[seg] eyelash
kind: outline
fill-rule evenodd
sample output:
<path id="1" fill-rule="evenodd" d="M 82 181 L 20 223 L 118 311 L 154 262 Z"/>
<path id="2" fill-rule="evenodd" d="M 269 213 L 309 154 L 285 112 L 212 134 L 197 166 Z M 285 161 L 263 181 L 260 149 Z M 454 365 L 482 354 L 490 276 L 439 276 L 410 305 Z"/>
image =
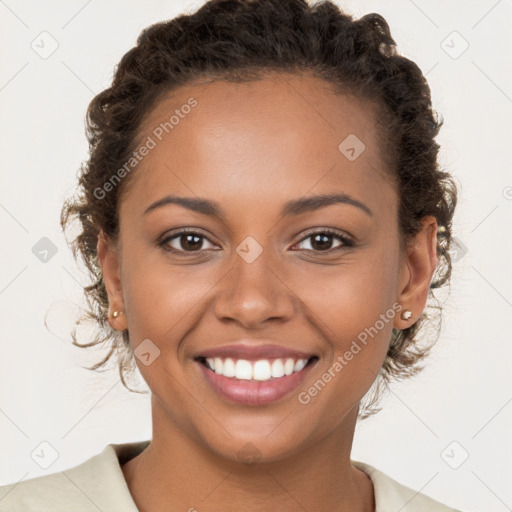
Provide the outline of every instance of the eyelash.
<path id="1" fill-rule="evenodd" d="M 338 250 L 354 247 L 354 242 L 347 237 L 339 233 L 338 231 L 331 228 L 323 228 L 308 233 L 294 245 L 296 245 L 303 242 L 314 235 L 321 234 L 331 235 L 343 243 L 343 245 L 323 251 L 306 249 L 307 252 L 312 252 L 316 254 L 330 254 Z M 168 246 L 169 242 L 186 234 L 191 234 L 207 240 L 212 243 L 206 236 L 196 231 L 185 229 L 164 238 L 157 245 L 167 251 L 175 254 L 190 255 L 197 254 L 205 250 L 193 251 L 187 251 L 175 249 Z"/>

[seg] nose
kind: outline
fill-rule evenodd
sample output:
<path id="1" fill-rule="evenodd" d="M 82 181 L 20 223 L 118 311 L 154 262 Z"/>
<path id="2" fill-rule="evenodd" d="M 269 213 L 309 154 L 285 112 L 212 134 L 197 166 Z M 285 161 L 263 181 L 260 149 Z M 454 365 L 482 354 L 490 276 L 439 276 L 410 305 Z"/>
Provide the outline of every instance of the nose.
<path id="1" fill-rule="evenodd" d="M 296 311 L 297 301 L 292 290 L 287 285 L 283 275 L 279 270 L 281 263 L 271 256 L 271 249 L 266 249 L 255 259 L 245 258 L 242 253 L 234 253 L 231 271 L 227 274 L 219 285 L 214 304 L 214 312 L 220 321 L 232 320 L 247 329 L 257 329 L 270 320 L 284 322 L 290 319 Z"/>

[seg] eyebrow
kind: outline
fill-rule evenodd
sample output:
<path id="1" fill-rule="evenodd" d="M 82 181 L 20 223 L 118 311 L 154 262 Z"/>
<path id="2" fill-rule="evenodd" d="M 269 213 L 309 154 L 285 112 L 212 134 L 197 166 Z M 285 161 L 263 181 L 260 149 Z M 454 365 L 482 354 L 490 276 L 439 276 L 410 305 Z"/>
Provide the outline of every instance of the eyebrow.
<path id="1" fill-rule="evenodd" d="M 370 216 L 373 216 L 371 209 L 363 203 L 345 193 L 339 193 L 335 194 L 326 194 L 313 196 L 289 201 L 285 204 L 280 215 L 284 216 L 299 215 L 303 213 L 317 210 L 321 208 L 336 204 L 346 204 L 354 206 L 360 209 Z M 144 215 L 158 208 L 171 204 L 175 204 L 204 215 L 213 216 L 217 217 L 221 219 L 225 219 L 225 214 L 218 203 L 214 201 L 201 198 L 195 198 L 169 195 L 151 204 L 143 213 Z"/>

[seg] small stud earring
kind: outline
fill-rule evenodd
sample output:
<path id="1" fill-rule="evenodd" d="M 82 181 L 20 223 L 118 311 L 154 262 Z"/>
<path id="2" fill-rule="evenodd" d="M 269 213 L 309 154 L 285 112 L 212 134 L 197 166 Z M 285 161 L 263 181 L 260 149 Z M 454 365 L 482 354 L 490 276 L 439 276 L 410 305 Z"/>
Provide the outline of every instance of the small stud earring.
<path id="1" fill-rule="evenodd" d="M 412 315 L 412 311 L 408 310 L 404 310 L 401 314 L 401 318 L 404 320 L 408 320 Z"/>
<path id="2" fill-rule="evenodd" d="M 118 311 L 114 311 L 112 314 L 113 319 L 114 318 L 117 318 L 120 314 L 120 312 Z"/>

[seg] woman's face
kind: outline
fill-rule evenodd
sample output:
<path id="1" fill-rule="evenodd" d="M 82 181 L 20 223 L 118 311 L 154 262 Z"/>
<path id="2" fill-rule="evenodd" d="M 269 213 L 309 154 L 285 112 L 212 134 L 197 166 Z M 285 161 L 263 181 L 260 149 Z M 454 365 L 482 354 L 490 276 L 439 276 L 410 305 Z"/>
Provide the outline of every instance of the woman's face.
<path id="1" fill-rule="evenodd" d="M 400 253 L 398 225 L 398 197 L 386 173 L 377 140 L 376 121 L 367 105 L 353 96 L 335 95 L 322 80 L 303 76 L 277 75 L 241 85 L 222 81 L 179 89 L 158 104 L 144 122 L 139 164 L 120 202 L 120 237 L 112 252 L 99 249 L 112 310 L 123 310 L 125 315 L 109 321 L 117 329 L 128 328 L 138 367 L 153 394 L 154 432 L 178 428 L 200 445 L 235 461 L 248 451 L 267 461 L 313 446 L 324 437 L 353 429 L 358 403 L 373 383 L 386 354 L 393 327 L 404 329 L 421 314 L 435 263 L 435 222 L 412 251 Z M 207 368 L 201 356 L 211 354 L 234 359 L 261 360 L 257 382 L 223 376 Z M 286 361 L 295 349 L 311 362 L 299 372 L 267 380 L 269 371 L 282 372 L 276 354 Z M 234 344 L 252 348 L 270 344 L 281 347 L 282 352 L 228 353 Z M 408 322 L 400 319 L 400 303 L 415 314 Z M 338 197 L 323 203 L 317 196 Z M 228 352 L 211 352 L 226 345 Z M 181 198 L 181 204 L 166 198 Z"/>

